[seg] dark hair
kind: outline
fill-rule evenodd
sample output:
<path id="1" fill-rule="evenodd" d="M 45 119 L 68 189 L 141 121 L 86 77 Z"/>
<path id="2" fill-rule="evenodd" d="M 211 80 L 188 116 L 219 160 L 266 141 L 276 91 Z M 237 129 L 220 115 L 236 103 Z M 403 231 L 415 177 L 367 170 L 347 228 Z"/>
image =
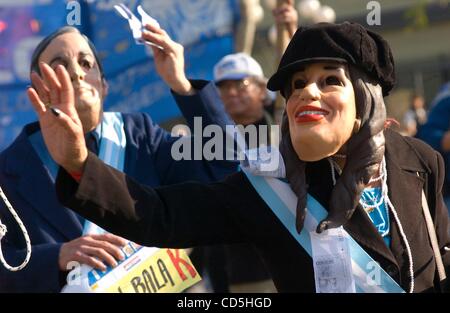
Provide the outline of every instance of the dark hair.
<path id="1" fill-rule="evenodd" d="M 70 26 L 65 26 L 58 29 L 54 32 L 49 35 L 42 40 L 35 49 L 32 55 L 30 69 L 30 73 L 34 71 L 40 74 L 39 59 L 42 53 L 55 38 L 67 33 L 77 33 L 81 35 L 87 42 L 93 54 L 98 65 L 99 69 L 102 79 L 104 78 L 104 74 L 103 67 L 101 63 L 94 45 L 89 39 L 89 38 L 80 32 L 77 28 Z"/>
<path id="2" fill-rule="evenodd" d="M 343 225 L 350 219 L 359 201 L 363 189 L 380 164 L 384 154 L 385 141 L 383 132 L 386 115 L 385 105 L 383 99 L 381 86 L 364 72 L 353 66 L 349 66 L 350 77 L 354 88 L 357 115 L 361 120 L 361 126 L 358 132 L 352 135 L 346 144 L 346 164 L 332 191 L 329 206 L 329 212 L 327 218 L 319 224 L 318 229 L 322 230 Z M 306 198 L 308 187 L 306 177 L 306 167 L 307 163 L 299 159 L 293 147 L 289 131 L 289 122 L 285 111 L 282 123 L 282 139 L 280 143 L 280 151 L 285 162 L 287 178 L 292 189 L 298 198 L 296 217 L 296 225 L 298 231 L 302 230 L 306 211 Z"/>

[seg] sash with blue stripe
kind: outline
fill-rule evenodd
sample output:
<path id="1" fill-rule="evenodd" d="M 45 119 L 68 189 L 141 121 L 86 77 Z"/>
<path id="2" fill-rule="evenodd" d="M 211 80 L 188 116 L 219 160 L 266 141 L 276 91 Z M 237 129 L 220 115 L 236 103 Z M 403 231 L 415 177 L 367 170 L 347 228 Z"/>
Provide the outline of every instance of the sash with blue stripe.
<path id="1" fill-rule="evenodd" d="M 121 113 L 117 112 L 104 112 L 101 127 L 101 132 L 99 142 L 99 153 L 98 157 L 105 163 L 118 170 L 123 172 L 124 168 L 126 144 L 126 137 L 124 129 L 124 125 Z M 83 235 L 90 234 L 98 234 L 106 232 L 100 227 L 87 220 L 86 219 L 83 230 Z"/>
<path id="2" fill-rule="evenodd" d="M 295 227 L 297 197 L 291 189 L 289 185 L 276 178 L 270 177 L 257 176 L 252 174 L 244 167 L 242 169 L 255 189 L 290 233 L 312 258 L 312 253 L 310 233 L 315 230 L 319 222 L 327 217 L 327 212 L 318 201 L 308 194 L 307 201 L 307 213 L 303 229 L 299 235 Z M 352 271 L 356 287 L 357 293 L 403 293 L 404 291 L 381 267 L 377 262 L 372 259 L 354 239 L 349 236 L 349 244 L 351 257 Z"/>

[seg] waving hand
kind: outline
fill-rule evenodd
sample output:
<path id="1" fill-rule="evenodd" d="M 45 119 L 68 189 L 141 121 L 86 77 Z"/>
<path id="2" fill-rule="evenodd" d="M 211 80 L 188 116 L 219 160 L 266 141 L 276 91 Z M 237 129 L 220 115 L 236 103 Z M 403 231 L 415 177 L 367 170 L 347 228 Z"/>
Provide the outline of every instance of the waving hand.
<path id="1" fill-rule="evenodd" d="M 40 69 L 42 74 L 42 78 L 36 73 L 31 73 L 31 78 L 33 85 L 27 91 L 28 96 L 38 116 L 44 140 L 52 157 L 58 164 L 62 166 L 69 172 L 81 172 L 85 161 L 87 157 L 87 150 L 84 138 L 83 127 L 75 108 L 74 99 L 74 90 L 68 73 L 64 67 L 60 65 L 57 66 L 55 72 L 51 67 L 44 63 L 40 63 Z"/>

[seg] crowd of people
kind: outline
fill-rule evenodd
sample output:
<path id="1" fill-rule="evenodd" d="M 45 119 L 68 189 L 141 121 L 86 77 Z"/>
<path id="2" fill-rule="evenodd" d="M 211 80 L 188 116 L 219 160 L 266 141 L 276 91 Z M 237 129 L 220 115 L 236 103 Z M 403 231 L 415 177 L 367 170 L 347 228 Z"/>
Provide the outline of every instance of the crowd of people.
<path id="1" fill-rule="evenodd" d="M 59 292 L 66 282 L 69 262 L 76 261 L 103 270 L 109 265 L 114 267 L 123 257 L 119 248 L 128 240 L 150 247 L 195 248 L 192 257 L 210 281 L 212 292 L 311 292 L 329 289 L 340 291 L 341 278 L 337 273 L 325 288 L 316 279 L 328 279 L 316 269 L 317 259 L 304 239 L 311 224 L 322 237 L 335 228 L 345 230 L 360 249 L 386 273 L 388 283 L 380 282 L 381 289 L 398 288 L 407 292 L 441 292 L 450 290 L 445 274 L 450 274 L 450 236 L 448 208 L 450 204 L 450 85 L 445 86 L 435 100 L 427 117 L 420 97 L 414 97 L 412 108 L 405 119 L 410 136 L 403 136 L 387 128 L 385 100 L 396 83 L 394 58 L 389 44 L 379 35 L 356 23 L 345 22 L 338 24 L 323 23 L 297 28 L 276 70 L 268 80 L 257 60 L 244 53 L 228 54 L 215 65 L 213 81 L 189 80 L 184 71 L 183 47 L 172 40 L 164 30 L 154 25 L 146 25 L 142 39 L 163 48 L 152 47 L 156 70 L 169 88 L 189 126 L 193 126 L 194 116 L 203 117 L 203 127 L 218 124 L 225 134 L 227 125 L 266 125 L 268 142 L 256 142 L 255 146 L 244 136 L 247 147 L 258 151 L 276 143 L 269 141 L 273 100 L 266 89 L 280 92 L 286 103 L 281 126 L 281 140 L 275 154 L 281 161 L 276 175 L 249 170 L 237 160 L 174 160 L 171 155 L 172 146 L 178 140 L 153 122 L 146 113 L 103 112 L 103 105 L 108 89 L 101 62 L 91 41 L 74 27 L 64 27 L 45 37 L 36 48 L 31 60 L 29 97 L 39 121 L 25 126 L 15 141 L 0 154 L 0 185 L 27 227 L 31 239 L 33 257 L 21 272 L 10 272 L 0 267 L 0 292 Z M 101 152 L 110 134 L 104 123 L 112 119 L 122 126 L 121 166 L 116 168 L 107 165 Z M 18 228 L 10 227 L 2 243 L 6 260 L 16 264 L 25 254 L 25 244 Z M 271 194 L 293 194 L 293 212 L 283 214 L 284 196 L 277 205 L 266 198 Z M 276 12 L 276 20 L 291 27 L 299 22 L 288 6 Z M 82 227 L 87 219 L 110 232 L 102 235 L 85 234 Z M 310 215 L 314 215 L 310 196 L 326 209 L 326 214 L 312 224 Z M 285 182 L 281 187 L 259 188 L 258 180 Z M 0 215 L 6 224 L 15 225 L 1 203 Z"/>

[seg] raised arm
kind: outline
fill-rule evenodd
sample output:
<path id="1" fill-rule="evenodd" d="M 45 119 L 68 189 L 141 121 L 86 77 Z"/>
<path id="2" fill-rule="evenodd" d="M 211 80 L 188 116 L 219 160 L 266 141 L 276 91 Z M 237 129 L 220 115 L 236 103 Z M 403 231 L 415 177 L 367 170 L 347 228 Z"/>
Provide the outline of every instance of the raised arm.
<path id="1" fill-rule="evenodd" d="M 164 29 L 158 27 L 153 25 L 145 25 L 146 31 L 143 32 L 142 38 L 157 45 L 162 47 L 164 49 L 160 49 L 152 45 L 151 48 L 153 52 L 156 69 L 159 75 L 174 92 L 181 95 L 191 95 L 195 93 L 195 90 L 190 82 L 186 77 L 185 73 L 184 52 L 184 47 L 180 44 L 172 40 Z"/>

